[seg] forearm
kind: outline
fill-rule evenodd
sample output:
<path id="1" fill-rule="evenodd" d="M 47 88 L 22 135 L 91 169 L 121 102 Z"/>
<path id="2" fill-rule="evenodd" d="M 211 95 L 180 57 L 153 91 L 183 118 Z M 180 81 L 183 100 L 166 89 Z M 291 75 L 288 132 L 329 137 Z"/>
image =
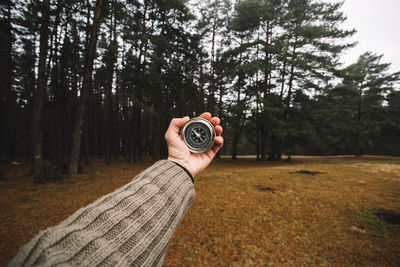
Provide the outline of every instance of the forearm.
<path id="1" fill-rule="evenodd" d="M 42 265 L 46 266 L 60 264 L 89 266 L 102 265 L 112 266 L 123 265 L 161 265 L 168 243 L 179 224 L 186 210 L 194 200 L 194 187 L 192 181 L 182 168 L 169 161 L 164 160 L 156 163 L 134 178 L 131 182 L 114 192 L 81 209 L 58 225 L 42 232 L 22 248 L 11 264 L 17 266 Z"/>

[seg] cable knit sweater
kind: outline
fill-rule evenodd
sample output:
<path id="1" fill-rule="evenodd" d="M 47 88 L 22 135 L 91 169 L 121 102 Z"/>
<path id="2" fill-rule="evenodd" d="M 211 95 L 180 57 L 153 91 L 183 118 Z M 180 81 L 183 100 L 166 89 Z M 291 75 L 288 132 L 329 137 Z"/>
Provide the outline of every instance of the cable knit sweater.
<path id="1" fill-rule="evenodd" d="M 158 266 L 162 264 L 168 244 L 179 224 L 185 212 L 194 200 L 194 184 L 183 168 L 170 161 L 162 160 L 156 163 L 138 175 L 129 183 L 114 192 L 104 196 L 93 203 L 79 210 L 58 225 L 41 232 L 20 250 L 9 266 L 129 266 Z"/>

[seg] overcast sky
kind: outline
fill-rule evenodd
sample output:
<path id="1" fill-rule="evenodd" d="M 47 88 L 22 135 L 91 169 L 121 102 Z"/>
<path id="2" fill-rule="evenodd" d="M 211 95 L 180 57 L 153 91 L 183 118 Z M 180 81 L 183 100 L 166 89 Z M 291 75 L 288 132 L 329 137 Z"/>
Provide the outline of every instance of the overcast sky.
<path id="1" fill-rule="evenodd" d="M 391 72 L 400 71 L 400 0 L 345 0 L 342 10 L 348 19 L 343 26 L 346 29 L 356 28 L 357 32 L 350 40 L 359 41 L 357 46 L 347 51 L 343 56 L 343 61 L 347 65 L 355 62 L 359 55 L 367 51 L 371 51 L 378 54 L 384 54 L 383 63 L 392 63 L 390 70 Z"/>

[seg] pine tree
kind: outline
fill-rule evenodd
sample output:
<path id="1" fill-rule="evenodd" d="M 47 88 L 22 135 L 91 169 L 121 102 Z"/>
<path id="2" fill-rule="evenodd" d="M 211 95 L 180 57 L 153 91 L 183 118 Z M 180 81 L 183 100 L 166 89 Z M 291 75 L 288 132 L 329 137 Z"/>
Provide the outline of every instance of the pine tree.
<path id="1" fill-rule="evenodd" d="M 69 173 L 73 174 L 77 173 L 78 169 L 79 159 L 81 147 L 81 142 L 82 134 L 84 123 L 84 117 L 88 99 L 90 92 L 92 80 L 93 63 L 96 55 L 96 50 L 98 33 L 98 29 L 100 25 L 101 21 L 101 9 L 103 4 L 103 0 L 97 0 L 95 9 L 94 16 L 88 49 L 87 54 L 85 60 L 85 65 L 83 81 L 82 87 L 77 114 L 74 126 L 72 141 L 71 156 L 70 154 Z"/>
<path id="2" fill-rule="evenodd" d="M 46 61 L 48 50 L 49 22 L 50 4 L 50 0 L 44 0 L 42 4 L 42 16 L 41 21 L 39 62 L 38 71 L 37 86 L 35 91 L 33 108 L 32 111 L 32 142 L 32 151 L 33 155 L 32 164 L 32 170 L 34 177 L 40 174 L 42 170 L 42 166 L 43 162 L 42 155 L 42 110 L 46 95 L 47 78 L 46 73 Z"/>
<path id="3" fill-rule="evenodd" d="M 370 52 L 367 52 L 359 57 L 358 61 L 344 69 L 343 74 L 343 83 L 338 86 L 343 90 L 348 91 L 349 98 L 348 105 L 354 115 L 352 118 L 351 129 L 353 133 L 353 153 L 357 156 L 361 156 L 365 151 L 369 153 L 368 149 L 374 146 L 374 139 L 370 137 L 375 135 L 377 130 L 381 127 L 380 124 L 385 118 L 383 107 L 383 103 L 385 99 L 385 94 L 389 92 L 393 87 L 395 82 L 399 81 L 400 77 L 400 72 L 394 73 L 387 73 L 390 64 L 380 62 L 383 55 L 376 55 Z"/>
<path id="4" fill-rule="evenodd" d="M 14 35 L 12 21 L 12 12 L 13 4 L 11 0 L 1 2 L 0 7 L 0 62 L 4 63 L 4 68 L 0 73 L 0 117 L 0 126 L 2 129 L 0 132 L 0 142 L 1 150 L 0 159 L 4 160 L 8 158 L 10 154 L 9 141 L 11 134 L 9 125 L 10 119 L 9 113 L 12 106 L 11 100 L 13 77 L 13 51 Z"/>

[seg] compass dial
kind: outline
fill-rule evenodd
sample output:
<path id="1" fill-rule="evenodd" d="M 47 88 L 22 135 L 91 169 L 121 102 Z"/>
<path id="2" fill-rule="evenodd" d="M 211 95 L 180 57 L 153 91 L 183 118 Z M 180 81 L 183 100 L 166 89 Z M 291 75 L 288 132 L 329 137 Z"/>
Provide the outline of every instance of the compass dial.
<path id="1" fill-rule="evenodd" d="M 208 120 L 198 117 L 192 119 L 184 125 L 181 131 L 181 136 L 183 140 L 188 147 L 189 151 L 196 153 L 202 153 L 207 151 L 211 148 L 214 143 L 215 133 L 214 127 Z"/>
<path id="2" fill-rule="evenodd" d="M 210 132 L 208 128 L 204 124 L 200 123 L 194 123 L 188 127 L 186 137 L 185 135 L 186 141 L 191 147 L 197 148 L 201 148 L 206 144 L 209 142 L 210 134 Z"/>

